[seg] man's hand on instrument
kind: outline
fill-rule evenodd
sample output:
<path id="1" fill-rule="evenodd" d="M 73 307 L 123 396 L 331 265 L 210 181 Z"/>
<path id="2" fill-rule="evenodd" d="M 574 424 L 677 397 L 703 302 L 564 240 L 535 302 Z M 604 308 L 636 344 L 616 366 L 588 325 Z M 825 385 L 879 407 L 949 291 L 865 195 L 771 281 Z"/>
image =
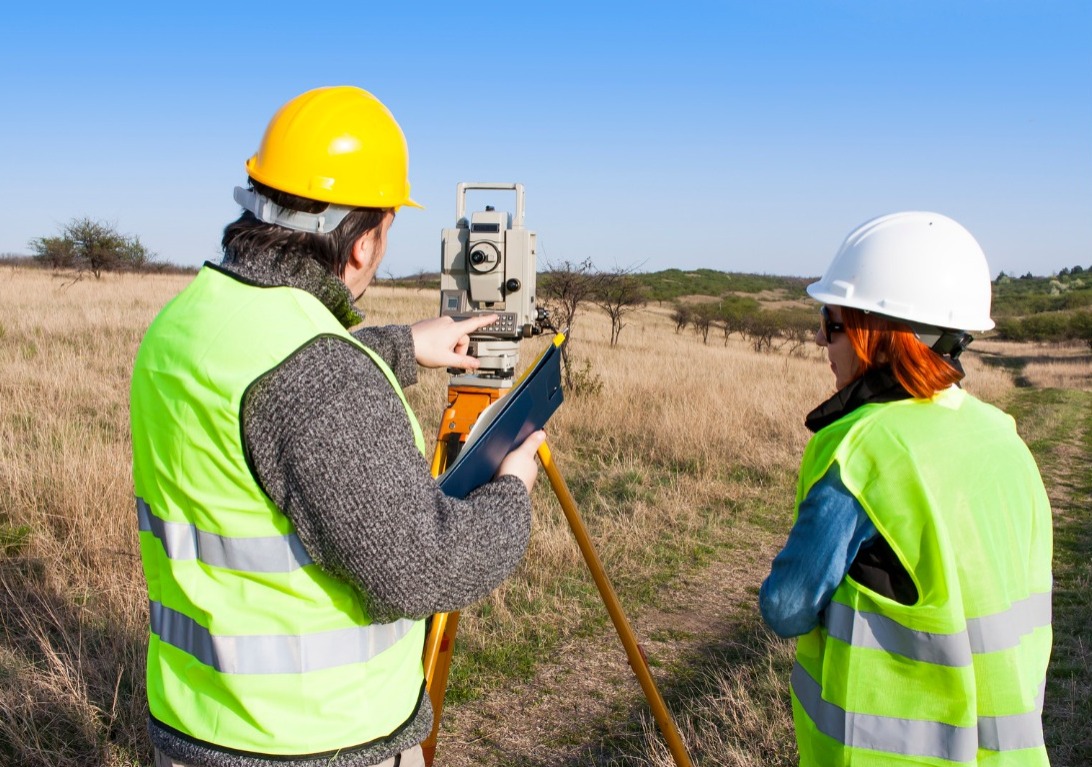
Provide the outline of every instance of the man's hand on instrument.
<path id="1" fill-rule="evenodd" d="M 446 316 L 421 321 L 411 326 L 415 349 L 415 357 L 420 366 L 432 368 L 454 368 L 476 370 L 479 366 L 479 360 L 466 354 L 470 341 L 470 334 L 498 320 L 497 314 L 489 314 L 458 321 Z"/>

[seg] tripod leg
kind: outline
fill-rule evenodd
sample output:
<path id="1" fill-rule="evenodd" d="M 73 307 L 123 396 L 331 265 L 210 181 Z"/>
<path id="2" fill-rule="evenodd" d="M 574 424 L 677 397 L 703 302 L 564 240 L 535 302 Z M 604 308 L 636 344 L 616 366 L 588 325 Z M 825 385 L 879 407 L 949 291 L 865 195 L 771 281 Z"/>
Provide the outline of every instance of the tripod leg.
<path id="1" fill-rule="evenodd" d="M 431 767 L 435 754 L 438 732 L 446 691 L 459 616 L 458 612 L 434 615 L 423 651 L 423 663 L 426 687 L 431 700 L 434 714 L 432 731 L 422 745 L 426 765 Z M 462 446 L 462 441 L 485 408 L 503 395 L 504 390 L 473 388 L 449 387 L 449 407 L 443 412 L 432 463 L 432 476 L 437 477 L 455 460 Z"/>
<path id="2" fill-rule="evenodd" d="M 636 675 L 666 743 L 678 767 L 691 767 L 691 761 L 673 720 L 653 680 L 646 658 L 624 613 L 565 482 L 554 462 L 548 445 L 544 442 L 537 452 L 583 556 L 623 645 L 631 667 Z"/>
<path id="3" fill-rule="evenodd" d="M 435 687 L 433 680 L 440 660 L 442 641 L 445 634 L 448 614 L 440 613 L 432 616 L 423 654 L 423 663 L 426 686 L 431 696 L 435 697 L 434 691 Z M 438 476 L 444 469 L 447 462 L 447 442 L 441 435 L 436 444 L 432 467 L 432 476 Z M 446 685 L 446 672 L 443 672 L 445 677 L 445 684 L 438 686 L 441 691 Z"/>
<path id="4" fill-rule="evenodd" d="M 459 612 L 434 614 L 426 643 L 424 659 L 427 689 L 433 706 L 434 721 L 431 734 L 421 743 L 426 765 L 432 765 L 435 754 L 438 732 L 446 691 L 451 660 L 459 617 Z"/>
<path id="5" fill-rule="evenodd" d="M 423 666 L 426 688 L 432 704 L 434 717 L 432 729 L 429 736 L 421 743 L 425 764 L 430 767 L 434 760 L 441 712 L 446 691 L 451 652 L 454 641 L 454 629 L 457 625 L 458 613 L 453 614 L 454 620 L 450 637 L 448 637 L 448 624 L 451 614 L 440 613 L 432 616 L 423 652 Z M 437 440 L 432 465 L 432 474 L 435 478 L 445 469 L 448 459 L 448 443 L 442 431 Z"/>

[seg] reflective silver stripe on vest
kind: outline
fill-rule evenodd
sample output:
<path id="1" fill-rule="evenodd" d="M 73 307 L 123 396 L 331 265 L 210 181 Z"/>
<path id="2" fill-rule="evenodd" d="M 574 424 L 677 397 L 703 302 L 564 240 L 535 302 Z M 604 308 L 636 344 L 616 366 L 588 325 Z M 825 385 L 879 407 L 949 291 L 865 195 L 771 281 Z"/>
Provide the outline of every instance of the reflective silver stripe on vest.
<path id="1" fill-rule="evenodd" d="M 374 624 L 303 635 L 244 635 L 236 636 L 214 635 L 190 617 L 154 601 L 149 601 L 151 630 L 160 640 L 185 652 L 221 673 L 230 674 L 269 674 L 304 673 L 369 661 L 393 646 L 413 629 L 415 622 L 406 618 L 389 624 Z"/>
<path id="2" fill-rule="evenodd" d="M 1041 710 L 1028 713 L 995 717 L 980 717 L 978 721 L 979 744 L 981 748 L 996 751 L 1005 751 L 1044 747 Z"/>
<path id="3" fill-rule="evenodd" d="M 1037 711 L 1008 716 L 978 718 L 977 727 L 959 727 L 938 722 L 848 712 L 823 698 L 820 686 L 798 662 L 791 673 L 792 690 L 805 712 L 820 732 L 846 746 L 911 756 L 933 757 L 958 762 L 974 761 L 979 748 L 997 751 L 1042 747 L 1044 743 L 1041 721 L 1041 700 Z"/>
<path id="4" fill-rule="evenodd" d="M 825 622 L 828 634 L 853 646 L 883 650 L 906 657 L 941 665 L 959 667 L 970 665 L 972 661 L 971 652 L 966 633 L 942 634 L 911 630 L 891 619 L 876 613 L 859 612 L 844 604 L 832 601 L 827 605 Z"/>
<path id="5" fill-rule="evenodd" d="M 989 616 L 967 619 L 967 629 L 973 652 L 980 653 L 1002 651 L 1018 646 L 1023 636 L 1037 628 L 1050 625 L 1052 620 L 1052 594 L 1047 592 L 1034 594 L 1013 604 L 1009 610 Z"/>
<path id="6" fill-rule="evenodd" d="M 826 609 L 824 623 L 829 635 L 854 646 L 882 650 L 921 661 L 952 667 L 969 666 L 972 661 L 972 653 L 986 653 L 1006 650 L 1018 646 L 1024 636 L 1051 622 L 1051 593 L 1039 593 L 1014 603 L 1008 610 L 988 616 L 968 619 L 966 632 L 944 634 L 912 630 L 892 619 L 877 613 L 858 611 L 844 604 L 832 601 Z"/>
<path id="7" fill-rule="evenodd" d="M 140 532 L 151 532 L 163 545 L 168 557 L 173 560 L 198 560 L 211 566 L 256 573 L 292 572 L 313 562 L 295 533 L 279 536 L 251 537 L 226 537 L 202 530 L 191 524 L 166 521 L 154 514 L 145 500 L 137 496 L 136 501 Z"/>

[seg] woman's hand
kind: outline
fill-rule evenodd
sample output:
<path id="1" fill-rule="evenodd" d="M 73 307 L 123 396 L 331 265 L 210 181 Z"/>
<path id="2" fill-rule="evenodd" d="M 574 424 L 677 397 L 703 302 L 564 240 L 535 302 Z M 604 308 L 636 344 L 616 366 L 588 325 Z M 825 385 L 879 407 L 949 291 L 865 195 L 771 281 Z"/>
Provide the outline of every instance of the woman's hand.
<path id="1" fill-rule="evenodd" d="M 473 370 L 477 369 L 480 363 L 477 359 L 466 354 L 469 345 L 471 333 L 494 322 L 499 318 L 495 313 L 457 321 L 448 316 L 443 316 L 421 321 L 411 326 L 417 363 L 423 367 L 436 368 L 446 367 Z"/>
<path id="2" fill-rule="evenodd" d="M 502 461 L 497 472 L 497 476 L 513 475 L 522 480 L 530 494 L 532 488 L 537 477 L 538 465 L 535 459 L 538 449 L 546 439 L 545 431 L 539 430 L 529 435 L 520 446 L 511 451 Z"/>

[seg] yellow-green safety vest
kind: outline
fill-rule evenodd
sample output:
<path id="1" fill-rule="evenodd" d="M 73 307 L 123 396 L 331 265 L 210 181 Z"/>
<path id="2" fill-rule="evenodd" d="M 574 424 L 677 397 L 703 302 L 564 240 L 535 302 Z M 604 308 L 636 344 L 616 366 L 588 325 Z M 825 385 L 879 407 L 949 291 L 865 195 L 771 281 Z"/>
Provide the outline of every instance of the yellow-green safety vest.
<path id="1" fill-rule="evenodd" d="M 816 433 L 805 450 L 797 491 L 797 508 L 812 486 L 836 463 L 845 487 L 853 494 L 913 579 L 920 599 L 906 606 L 862 586 L 847 576 L 836 590 L 816 629 L 798 639 L 796 663 L 791 676 L 792 698 L 801 765 L 873 767 L 980 765 L 1007 767 L 1048 764 L 1041 722 L 1046 673 L 1051 647 L 1052 517 L 1038 468 L 1008 415 L 954 387 L 929 399 L 865 405 Z"/>
<path id="2" fill-rule="evenodd" d="M 315 339 L 332 335 L 352 343 L 375 362 L 403 402 L 419 449 L 425 452 L 421 430 L 391 370 L 376 354 L 356 341 L 316 297 L 295 288 L 251 286 L 208 266 L 153 321 L 137 353 L 131 391 L 133 466 L 141 555 L 149 592 L 150 624 L 147 681 L 150 714 L 157 722 L 184 737 L 222 749 L 281 757 L 319 755 L 383 741 L 413 720 L 423 693 L 423 622 L 405 619 L 386 624 L 373 623 L 358 590 L 320 570 L 304 549 L 291 522 L 262 491 L 247 462 L 242 441 L 241 407 L 246 388 Z"/>

